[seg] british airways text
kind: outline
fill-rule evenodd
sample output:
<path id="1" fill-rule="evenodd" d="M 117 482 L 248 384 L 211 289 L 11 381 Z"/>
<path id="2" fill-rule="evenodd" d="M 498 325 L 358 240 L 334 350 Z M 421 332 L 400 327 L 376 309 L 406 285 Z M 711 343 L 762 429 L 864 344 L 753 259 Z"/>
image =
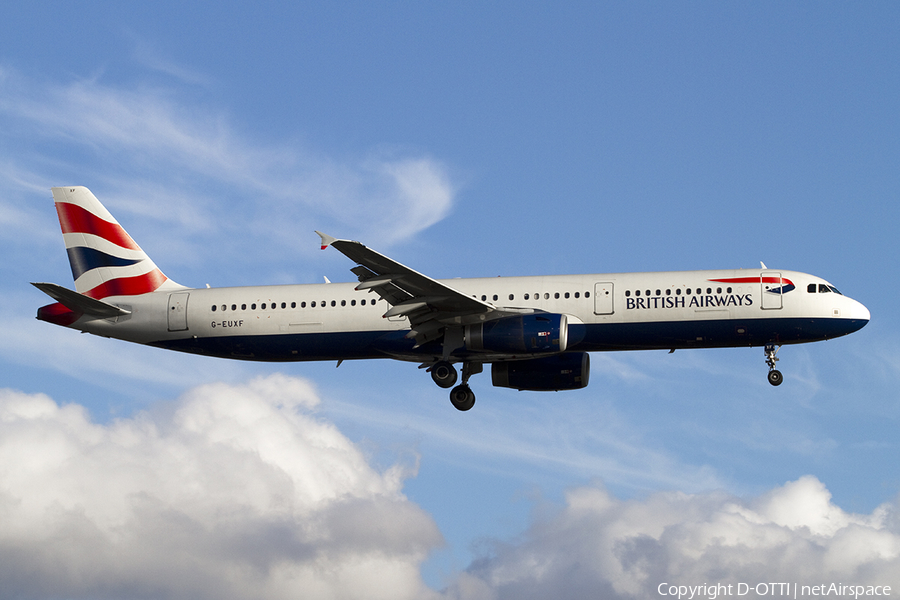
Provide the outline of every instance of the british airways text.
<path id="1" fill-rule="evenodd" d="M 702 308 L 719 308 L 737 306 L 753 306 L 752 294 L 728 294 L 724 295 L 673 296 L 633 297 L 626 298 L 626 310 L 641 309 Z"/>

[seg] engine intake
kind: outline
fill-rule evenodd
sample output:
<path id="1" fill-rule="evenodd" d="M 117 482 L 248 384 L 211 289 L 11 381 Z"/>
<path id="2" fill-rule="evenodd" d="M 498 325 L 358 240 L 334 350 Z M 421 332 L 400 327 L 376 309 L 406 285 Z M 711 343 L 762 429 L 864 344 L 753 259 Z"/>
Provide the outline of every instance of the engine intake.
<path id="1" fill-rule="evenodd" d="M 517 354 L 555 353 L 565 351 L 568 340 L 567 316 L 562 314 L 543 313 L 522 316 L 508 317 L 466 326 L 465 331 L 465 346 L 467 350 Z"/>
<path id="2" fill-rule="evenodd" d="M 502 387 L 532 391 L 553 391 L 579 389 L 586 387 L 589 382 L 589 353 L 577 352 L 527 360 L 492 363 L 492 382 L 495 387 Z"/>

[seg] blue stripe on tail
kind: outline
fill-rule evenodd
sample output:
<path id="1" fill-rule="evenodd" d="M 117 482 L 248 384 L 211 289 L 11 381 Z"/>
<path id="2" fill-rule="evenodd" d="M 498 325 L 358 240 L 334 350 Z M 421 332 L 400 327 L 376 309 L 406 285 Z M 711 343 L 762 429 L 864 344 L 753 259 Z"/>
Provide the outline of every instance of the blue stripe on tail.
<path id="1" fill-rule="evenodd" d="M 93 269 L 101 267 L 120 267 L 133 265 L 142 261 L 144 259 L 131 259 L 114 256 L 93 248 L 85 247 L 72 247 L 66 249 L 74 279 L 77 280 L 82 274 Z"/>

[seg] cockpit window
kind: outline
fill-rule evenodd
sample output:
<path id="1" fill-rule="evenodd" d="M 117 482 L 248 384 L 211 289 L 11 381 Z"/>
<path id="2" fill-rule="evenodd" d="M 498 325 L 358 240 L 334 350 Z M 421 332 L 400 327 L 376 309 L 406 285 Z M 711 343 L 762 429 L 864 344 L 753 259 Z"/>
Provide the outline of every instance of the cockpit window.
<path id="1" fill-rule="evenodd" d="M 816 293 L 818 290 L 818 293 L 835 293 L 839 295 L 843 295 L 838 289 L 833 286 L 821 283 L 818 284 L 812 283 L 808 285 L 808 293 Z"/>

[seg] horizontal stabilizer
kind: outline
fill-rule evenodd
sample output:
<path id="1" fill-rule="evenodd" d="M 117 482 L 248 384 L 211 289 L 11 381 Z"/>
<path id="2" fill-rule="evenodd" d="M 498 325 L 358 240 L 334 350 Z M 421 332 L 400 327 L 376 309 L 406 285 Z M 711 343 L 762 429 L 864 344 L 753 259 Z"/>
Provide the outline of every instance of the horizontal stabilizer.
<path id="1" fill-rule="evenodd" d="M 110 318 L 130 314 L 130 312 L 101 300 L 95 299 L 53 283 L 31 283 L 37 288 L 72 311 L 101 318 Z"/>

